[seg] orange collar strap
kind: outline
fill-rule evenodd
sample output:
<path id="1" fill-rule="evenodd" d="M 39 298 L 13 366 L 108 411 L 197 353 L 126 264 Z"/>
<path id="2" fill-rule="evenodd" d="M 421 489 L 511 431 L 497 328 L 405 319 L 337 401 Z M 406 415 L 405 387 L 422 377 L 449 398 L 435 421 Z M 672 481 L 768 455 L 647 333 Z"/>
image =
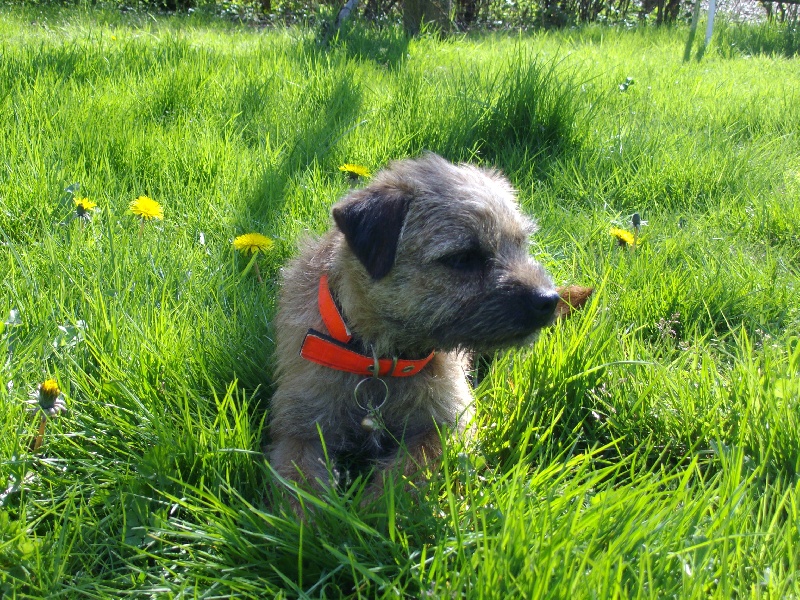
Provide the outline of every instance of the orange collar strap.
<path id="1" fill-rule="evenodd" d="M 327 275 L 323 275 L 320 280 L 318 294 L 319 311 L 330 336 L 309 328 L 302 345 L 300 355 L 310 361 L 333 369 L 366 376 L 383 376 L 404 377 L 416 375 L 427 365 L 434 356 L 434 352 L 422 359 L 412 360 L 395 358 L 389 359 L 365 355 L 349 345 L 352 340 L 352 336 L 339 311 L 332 296 L 328 283 Z"/>

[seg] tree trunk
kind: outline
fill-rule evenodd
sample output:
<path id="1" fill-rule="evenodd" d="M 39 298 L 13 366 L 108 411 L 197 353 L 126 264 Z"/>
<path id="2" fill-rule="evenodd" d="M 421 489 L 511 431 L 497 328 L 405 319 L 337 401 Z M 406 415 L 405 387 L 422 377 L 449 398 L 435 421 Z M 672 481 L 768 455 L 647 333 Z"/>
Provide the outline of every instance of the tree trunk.
<path id="1" fill-rule="evenodd" d="M 477 0 L 460 0 L 459 4 L 460 6 L 460 24 L 467 28 L 473 24 L 476 19 L 478 11 Z"/>
<path id="2" fill-rule="evenodd" d="M 444 31 L 449 31 L 451 26 L 451 16 L 452 0 L 405 0 L 403 14 L 404 27 L 409 34 L 414 35 L 418 34 L 422 23 L 431 23 Z"/>
<path id="3" fill-rule="evenodd" d="M 351 12 L 358 6 L 359 0 L 348 0 L 338 13 L 334 26 L 334 31 L 338 31 L 341 26 L 348 18 Z"/>

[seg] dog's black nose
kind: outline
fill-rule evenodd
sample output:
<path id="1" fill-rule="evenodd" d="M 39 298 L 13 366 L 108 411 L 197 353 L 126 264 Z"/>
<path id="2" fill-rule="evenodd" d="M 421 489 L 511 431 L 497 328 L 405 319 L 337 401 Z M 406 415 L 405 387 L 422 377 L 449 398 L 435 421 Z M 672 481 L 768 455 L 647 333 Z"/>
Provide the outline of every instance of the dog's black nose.
<path id="1" fill-rule="evenodd" d="M 551 323 L 555 314 L 556 307 L 560 298 L 557 292 L 553 290 L 544 292 L 538 291 L 533 291 L 528 295 L 527 302 L 527 310 L 528 316 L 531 326 L 538 327 L 543 327 Z"/>

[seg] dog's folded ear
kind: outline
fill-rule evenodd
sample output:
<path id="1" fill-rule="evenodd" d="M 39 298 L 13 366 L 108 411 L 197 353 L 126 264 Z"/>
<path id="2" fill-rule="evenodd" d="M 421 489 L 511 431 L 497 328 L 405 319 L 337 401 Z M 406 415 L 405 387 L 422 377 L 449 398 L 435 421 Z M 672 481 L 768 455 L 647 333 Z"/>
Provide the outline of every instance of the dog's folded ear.
<path id="1" fill-rule="evenodd" d="M 374 184 L 353 194 L 335 206 L 332 211 L 335 222 L 344 235 L 348 245 L 373 279 L 378 280 L 386 276 L 394 265 L 398 243 L 412 197 L 412 191 L 391 186 L 378 186 Z"/>

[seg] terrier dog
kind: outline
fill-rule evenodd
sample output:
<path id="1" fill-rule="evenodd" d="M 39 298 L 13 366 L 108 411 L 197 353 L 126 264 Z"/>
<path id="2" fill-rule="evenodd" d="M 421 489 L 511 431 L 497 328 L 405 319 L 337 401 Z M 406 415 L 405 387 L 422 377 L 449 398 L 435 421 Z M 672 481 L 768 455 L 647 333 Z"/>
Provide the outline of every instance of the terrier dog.
<path id="1" fill-rule="evenodd" d="M 491 351 L 531 342 L 539 330 L 554 321 L 560 297 L 545 269 L 529 256 L 529 236 L 536 230 L 534 222 L 520 212 L 512 185 L 498 172 L 464 164 L 455 165 L 432 153 L 392 163 L 364 188 L 354 191 L 332 207 L 336 227 L 318 240 L 309 242 L 284 270 L 275 323 L 277 338 L 277 389 L 272 399 L 269 459 L 276 472 L 286 478 L 318 485 L 330 483 L 325 454 L 335 462 L 354 457 L 380 468 L 399 466 L 409 475 L 441 454 L 440 429 L 462 431 L 471 419 L 473 400 L 466 376 L 469 353 Z"/>

